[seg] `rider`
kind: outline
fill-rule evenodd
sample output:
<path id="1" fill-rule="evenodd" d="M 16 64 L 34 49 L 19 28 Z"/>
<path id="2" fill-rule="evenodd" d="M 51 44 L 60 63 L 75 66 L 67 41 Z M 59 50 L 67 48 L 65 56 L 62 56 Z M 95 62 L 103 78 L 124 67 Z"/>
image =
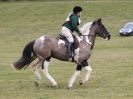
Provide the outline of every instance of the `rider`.
<path id="1" fill-rule="evenodd" d="M 78 27 L 81 21 L 80 20 L 80 16 L 82 11 L 82 7 L 78 6 L 75 6 L 73 9 L 73 10 L 66 19 L 66 20 L 62 26 L 62 27 L 61 31 L 64 36 L 66 37 L 69 42 L 68 47 L 68 53 L 67 51 L 68 57 L 72 57 L 72 45 L 74 41 L 74 39 L 72 35 L 72 34 L 74 31 L 78 33 L 78 35 L 81 35 L 81 32 Z"/>

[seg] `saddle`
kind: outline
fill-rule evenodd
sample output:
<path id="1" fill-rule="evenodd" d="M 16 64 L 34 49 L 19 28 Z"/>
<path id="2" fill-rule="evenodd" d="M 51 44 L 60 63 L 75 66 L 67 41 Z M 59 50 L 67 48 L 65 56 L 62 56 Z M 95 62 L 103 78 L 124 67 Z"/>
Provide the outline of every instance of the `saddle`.
<path id="1" fill-rule="evenodd" d="M 74 55 L 74 50 L 78 48 L 79 47 L 79 43 L 78 40 L 75 35 L 72 35 L 74 39 L 74 41 L 72 45 L 73 46 L 72 49 L 73 57 Z M 64 41 L 65 43 L 66 48 L 68 48 L 69 41 L 67 39 L 64 35 L 60 34 L 57 36 L 57 39 L 60 39 Z"/>

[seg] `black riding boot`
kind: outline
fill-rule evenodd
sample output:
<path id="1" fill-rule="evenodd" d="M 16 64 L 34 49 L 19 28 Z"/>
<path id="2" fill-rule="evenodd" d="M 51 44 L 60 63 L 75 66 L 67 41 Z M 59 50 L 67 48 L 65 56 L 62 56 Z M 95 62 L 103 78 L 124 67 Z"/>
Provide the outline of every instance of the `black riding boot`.
<path id="1" fill-rule="evenodd" d="M 72 44 L 74 43 L 69 42 L 68 47 L 68 52 L 67 50 L 68 58 L 72 57 Z"/>

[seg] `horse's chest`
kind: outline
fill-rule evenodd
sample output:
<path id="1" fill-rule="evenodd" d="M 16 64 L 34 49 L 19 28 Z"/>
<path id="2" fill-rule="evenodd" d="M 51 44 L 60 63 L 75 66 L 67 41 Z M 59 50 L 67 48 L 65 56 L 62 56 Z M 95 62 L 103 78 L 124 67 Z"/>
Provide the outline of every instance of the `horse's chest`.
<path id="1" fill-rule="evenodd" d="M 75 48 L 74 55 L 75 53 L 74 60 L 78 62 L 80 59 L 84 59 L 82 60 L 87 59 L 91 56 L 91 51 L 89 51 L 85 48 L 81 47 L 83 48 L 79 48 L 79 46 L 76 50 Z"/>

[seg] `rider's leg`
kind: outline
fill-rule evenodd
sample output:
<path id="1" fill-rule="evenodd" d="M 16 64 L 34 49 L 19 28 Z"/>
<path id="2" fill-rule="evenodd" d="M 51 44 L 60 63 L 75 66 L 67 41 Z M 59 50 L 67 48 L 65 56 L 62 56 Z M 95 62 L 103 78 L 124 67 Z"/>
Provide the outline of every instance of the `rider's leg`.
<path id="1" fill-rule="evenodd" d="M 67 50 L 68 57 L 71 57 L 72 55 L 72 45 L 74 41 L 71 31 L 72 30 L 67 29 L 69 28 L 63 27 L 62 26 L 62 30 L 61 30 L 63 35 L 66 37 L 69 42 L 68 47 L 68 52 Z"/>
<path id="2" fill-rule="evenodd" d="M 72 44 L 74 43 L 70 42 L 69 41 L 68 48 L 68 52 L 67 50 L 68 57 L 72 57 Z"/>

